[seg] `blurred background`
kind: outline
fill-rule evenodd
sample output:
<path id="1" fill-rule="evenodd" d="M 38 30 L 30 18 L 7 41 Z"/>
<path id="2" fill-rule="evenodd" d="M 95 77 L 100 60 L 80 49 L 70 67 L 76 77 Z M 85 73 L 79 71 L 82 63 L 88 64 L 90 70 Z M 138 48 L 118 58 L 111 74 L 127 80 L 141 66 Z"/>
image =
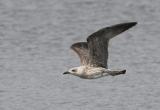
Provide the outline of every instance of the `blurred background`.
<path id="1" fill-rule="evenodd" d="M 160 1 L 158 0 L 86 0 L 0 0 L 0 110 L 158 110 L 160 107 L 160 38 Z M 87 36 L 101 28 L 119 23 L 129 22 L 132 21 L 137 21 L 138 25 L 111 40 L 109 47 L 109 68 L 127 69 L 127 74 L 114 77 L 105 77 L 94 80 L 85 80 L 69 75 L 62 76 L 62 73 L 71 67 L 80 65 L 78 56 L 70 49 L 70 44 L 80 41 L 86 41 Z"/>

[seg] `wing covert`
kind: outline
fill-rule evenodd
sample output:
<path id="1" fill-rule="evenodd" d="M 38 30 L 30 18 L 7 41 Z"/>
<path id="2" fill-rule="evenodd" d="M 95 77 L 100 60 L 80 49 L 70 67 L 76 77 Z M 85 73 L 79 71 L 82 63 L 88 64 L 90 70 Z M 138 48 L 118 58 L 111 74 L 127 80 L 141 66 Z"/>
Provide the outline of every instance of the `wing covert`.
<path id="1" fill-rule="evenodd" d="M 109 68 L 107 67 L 108 53 L 108 44 L 110 39 L 123 32 L 127 30 L 137 24 L 136 22 L 130 22 L 128 23 L 123 23 L 115 25 L 108 27 L 103 28 L 94 33 L 90 35 L 87 39 L 89 54 L 89 59 L 90 57 L 89 62 L 90 66 L 101 67 Z"/>
<path id="2" fill-rule="evenodd" d="M 80 59 L 82 65 L 88 65 L 89 61 L 89 55 L 88 46 L 87 42 L 80 42 L 73 44 L 71 47 L 71 49 L 75 51 L 78 55 Z"/>

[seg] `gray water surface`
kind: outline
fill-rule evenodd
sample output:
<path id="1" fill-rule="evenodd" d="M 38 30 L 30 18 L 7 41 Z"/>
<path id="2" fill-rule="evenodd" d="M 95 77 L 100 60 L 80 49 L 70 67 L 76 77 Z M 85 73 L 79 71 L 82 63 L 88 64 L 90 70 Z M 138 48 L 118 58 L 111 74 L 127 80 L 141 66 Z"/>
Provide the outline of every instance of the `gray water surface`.
<path id="1" fill-rule="evenodd" d="M 160 24 L 160 0 L 86 0 L 0 0 L 0 110 L 159 110 L 160 106 Z M 127 69 L 127 74 L 114 77 L 106 77 L 94 80 L 85 80 L 69 75 L 62 75 L 62 73 L 71 67 L 80 65 L 79 60 L 76 54 L 69 49 L 72 43 L 80 41 L 85 41 L 87 36 L 101 28 L 115 24 L 130 21 L 138 21 L 138 25 L 135 27 L 111 40 L 109 50 L 109 67 L 112 68 Z"/>

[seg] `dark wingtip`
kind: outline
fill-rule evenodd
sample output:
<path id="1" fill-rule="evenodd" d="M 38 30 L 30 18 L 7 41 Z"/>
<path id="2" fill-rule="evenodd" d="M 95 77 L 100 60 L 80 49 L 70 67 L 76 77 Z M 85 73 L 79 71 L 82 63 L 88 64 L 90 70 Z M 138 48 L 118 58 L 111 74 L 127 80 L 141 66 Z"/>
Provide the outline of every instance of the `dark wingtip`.
<path id="1" fill-rule="evenodd" d="M 133 24 L 135 25 L 139 23 L 137 22 L 127 22 Z"/>
<path id="2" fill-rule="evenodd" d="M 115 25 L 114 24 L 111 28 L 115 29 L 116 30 L 117 29 L 122 31 L 119 32 L 121 32 L 125 31 L 134 26 L 138 23 L 136 22 L 126 22 L 128 23 L 123 23 Z"/>
<path id="3" fill-rule="evenodd" d="M 92 34 L 87 38 L 88 43 L 89 41 L 89 40 L 98 36 L 102 36 L 107 33 L 109 33 L 113 35 L 108 35 L 107 38 L 110 39 L 119 34 L 129 29 L 137 24 L 137 22 L 124 22 L 126 23 L 122 23 L 118 24 L 103 28 Z"/>
<path id="4" fill-rule="evenodd" d="M 125 23 L 127 24 L 131 27 L 137 25 L 139 23 L 135 22 L 127 22 L 129 23 Z"/>

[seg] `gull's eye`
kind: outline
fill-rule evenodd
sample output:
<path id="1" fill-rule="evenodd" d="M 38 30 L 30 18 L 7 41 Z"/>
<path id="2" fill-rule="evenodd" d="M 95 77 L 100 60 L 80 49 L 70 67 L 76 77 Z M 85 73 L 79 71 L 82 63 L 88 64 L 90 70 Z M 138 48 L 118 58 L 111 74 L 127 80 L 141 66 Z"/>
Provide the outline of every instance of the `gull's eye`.
<path id="1" fill-rule="evenodd" d="M 75 69 L 73 69 L 72 72 L 77 72 L 77 70 Z"/>

